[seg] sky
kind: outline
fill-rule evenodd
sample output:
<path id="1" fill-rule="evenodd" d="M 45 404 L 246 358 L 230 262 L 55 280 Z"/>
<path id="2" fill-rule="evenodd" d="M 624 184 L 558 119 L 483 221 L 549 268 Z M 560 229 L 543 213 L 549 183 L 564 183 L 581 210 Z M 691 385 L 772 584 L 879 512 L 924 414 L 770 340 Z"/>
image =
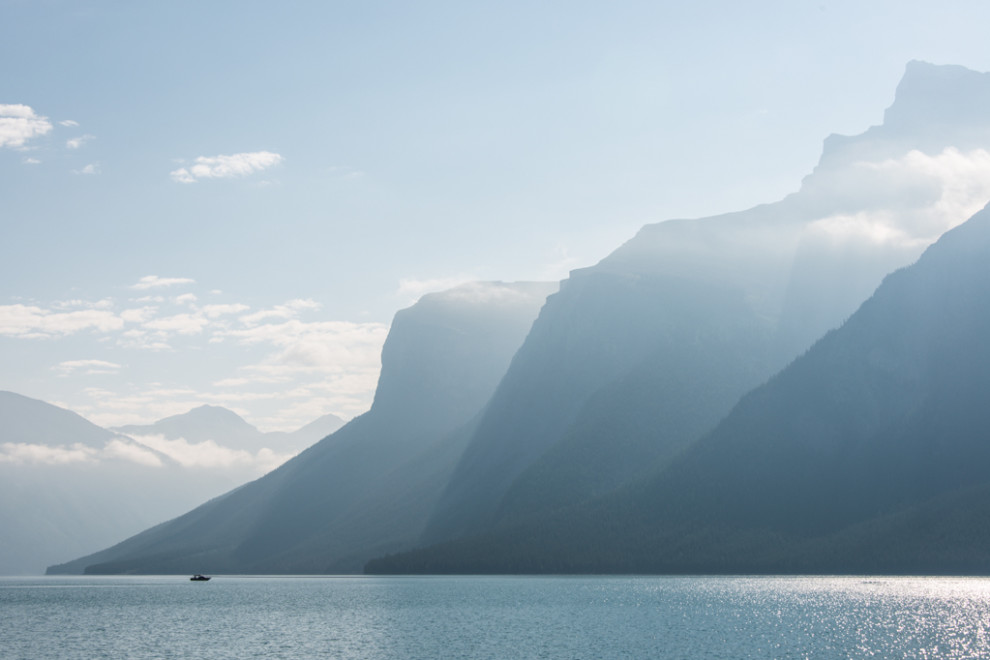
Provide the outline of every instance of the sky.
<path id="1" fill-rule="evenodd" d="M 206 403 L 228 407 L 263 430 L 293 430 L 327 412 L 349 419 L 370 407 L 380 365 L 380 351 L 394 313 L 427 293 L 472 280 L 557 280 L 604 257 L 647 223 L 740 210 L 793 193 L 816 163 L 827 134 L 857 134 L 880 122 L 908 61 L 915 59 L 990 71 L 985 35 L 990 2 L 912 2 L 553 2 L 216 1 L 152 3 L 103 0 L 0 0 L 0 388 L 70 408 L 102 426 L 150 422 Z"/>

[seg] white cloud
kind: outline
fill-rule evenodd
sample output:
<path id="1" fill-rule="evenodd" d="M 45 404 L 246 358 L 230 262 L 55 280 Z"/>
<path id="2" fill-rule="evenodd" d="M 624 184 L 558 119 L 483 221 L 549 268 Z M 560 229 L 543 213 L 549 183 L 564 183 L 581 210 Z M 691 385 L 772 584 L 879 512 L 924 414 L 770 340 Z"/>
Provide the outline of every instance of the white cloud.
<path id="1" fill-rule="evenodd" d="M 227 315 L 231 315 L 240 313 L 249 309 L 248 305 L 240 304 L 215 304 L 203 306 L 200 311 L 208 317 L 212 319 Z"/>
<path id="2" fill-rule="evenodd" d="M 96 175 L 101 173 L 101 171 L 99 163 L 89 163 L 80 169 L 71 171 L 75 174 L 84 175 Z"/>
<path id="3" fill-rule="evenodd" d="M 247 325 L 255 325 L 264 320 L 273 318 L 282 319 L 288 319 L 297 317 L 299 312 L 307 310 L 317 310 L 322 306 L 315 301 L 308 299 L 295 299 L 266 310 L 261 310 L 253 314 L 241 316 L 238 320 Z"/>
<path id="4" fill-rule="evenodd" d="M 41 164 L 42 161 L 38 159 L 29 157 L 24 159 L 23 162 L 26 164 L 34 165 Z"/>
<path id="5" fill-rule="evenodd" d="M 80 371 L 87 375 L 115 374 L 122 368 L 120 364 L 102 360 L 91 359 L 87 360 L 83 360 L 63 361 L 53 368 L 64 376 Z"/>
<path id="6" fill-rule="evenodd" d="M 166 456 L 187 468 L 251 468 L 260 473 L 268 472 L 293 457 L 294 453 L 277 454 L 270 449 L 263 448 L 256 453 L 224 447 L 211 440 L 196 443 L 190 442 L 183 438 L 169 439 L 159 435 L 148 435 L 146 436 L 133 436 L 134 440 Z"/>
<path id="7" fill-rule="evenodd" d="M 380 353 L 389 328 L 386 324 L 337 321 L 309 321 L 303 317 L 322 308 L 318 301 L 300 298 L 254 311 L 247 305 L 235 302 L 201 305 L 195 294 L 151 295 L 172 286 L 193 284 L 193 279 L 148 276 L 130 288 L 140 290 L 142 302 L 74 299 L 43 303 L 29 302 L 0 306 L 0 335 L 20 339 L 56 339 L 76 334 L 70 356 L 87 350 L 102 359 L 61 359 L 44 366 L 52 376 L 99 379 L 104 388 L 89 387 L 62 394 L 61 404 L 104 426 L 151 422 L 208 403 L 234 409 L 242 401 L 246 407 L 241 413 L 253 423 L 270 425 L 265 430 L 294 430 L 329 410 L 347 418 L 365 412 L 371 404 L 380 368 Z M 164 369 L 174 380 L 169 388 L 139 380 L 148 369 Z M 138 360 L 120 354 L 132 350 L 149 351 Z M 124 369 L 127 364 L 128 382 L 120 377 Z"/>
<path id="8" fill-rule="evenodd" d="M 120 334 L 117 343 L 120 347 L 125 348 L 138 349 L 152 351 L 168 351 L 172 350 L 172 346 L 166 341 L 167 337 L 167 333 L 151 333 L 138 329 L 131 329 Z"/>
<path id="9" fill-rule="evenodd" d="M 96 301 L 90 301 L 77 299 L 57 301 L 51 306 L 59 310 L 76 308 L 93 309 L 99 309 L 108 310 L 113 308 L 113 301 L 109 299 L 103 299 Z"/>
<path id="10" fill-rule="evenodd" d="M 167 332 L 173 332 L 184 335 L 192 335 L 201 333 L 207 326 L 209 322 L 205 316 L 197 313 L 187 313 L 153 319 L 144 323 L 142 327 L 146 329 Z"/>
<path id="11" fill-rule="evenodd" d="M 151 467 L 162 467 L 163 463 L 160 457 L 152 451 L 138 445 L 118 439 L 115 439 L 108 442 L 103 451 L 103 456 L 110 459 L 116 459 Z"/>
<path id="12" fill-rule="evenodd" d="M 66 147 L 69 149 L 77 149 L 81 147 L 86 143 L 96 138 L 95 136 L 88 134 L 68 139 L 66 142 Z"/>
<path id="13" fill-rule="evenodd" d="M 61 465 L 75 463 L 93 463 L 97 461 L 98 451 L 79 443 L 68 446 L 50 447 L 46 445 L 8 442 L 0 444 L 0 463 Z"/>
<path id="14" fill-rule="evenodd" d="M 214 382 L 213 386 L 219 388 L 233 388 L 251 385 L 281 383 L 289 382 L 290 378 L 283 376 L 254 376 L 250 377 L 241 377 L 225 378 Z"/>
<path id="15" fill-rule="evenodd" d="M 990 152 L 980 149 L 964 153 L 954 148 L 949 148 L 936 155 L 929 155 L 913 150 L 901 158 L 855 164 L 852 172 L 815 184 L 819 189 L 839 185 L 854 202 L 855 211 L 839 211 L 831 213 L 809 225 L 808 233 L 835 243 L 856 242 L 917 251 L 937 240 L 943 233 L 965 221 L 990 201 Z"/>
<path id="16" fill-rule="evenodd" d="M 216 383 L 218 387 L 255 387 L 268 384 L 267 396 L 272 397 L 272 384 L 291 383 L 300 384 L 293 390 L 286 390 L 285 386 L 274 388 L 282 397 L 302 402 L 315 399 L 344 416 L 353 416 L 367 411 L 373 396 L 380 370 L 381 350 L 388 332 L 388 326 L 380 323 L 362 323 L 329 321 L 306 323 L 296 318 L 279 323 L 271 323 L 217 332 L 223 339 L 231 339 L 245 345 L 268 345 L 275 349 L 259 362 L 241 367 L 239 376 Z M 266 420 L 281 427 L 292 426 L 287 416 L 284 421 Z M 296 417 L 293 421 L 297 425 L 302 418 Z M 313 389 L 321 389 L 317 395 Z M 288 415 L 283 408 L 282 415 Z"/>
<path id="17" fill-rule="evenodd" d="M 141 277 L 138 282 L 129 288 L 136 290 L 145 290 L 155 288 L 167 287 L 182 284 L 190 284 L 195 283 L 195 280 L 188 278 L 164 278 L 154 275 Z"/>
<path id="18" fill-rule="evenodd" d="M 60 126 L 67 127 L 78 127 L 79 123 L 74 120 L 63 120 L 58 122 Z"/>
<path id="19" fill-rule="evenodd" d="M 0 335 L 27 338 L 50 338 L 69 335 L 84 330 L 92 330 L 100 332 L 108 332 L 121 329 L 125 322 L 110 311 L 97 309 L 80 310 L 68 312 L 54 312 L 35 306 L 16 304 L 0 306 Z"/>
<path id="20" fill-rule="evenodd" d="M 51 446 L 40 444 L 18 443 L 0 443 L 0 463 L 8 463 L 20 465 L 67 465 L 84 463 L 91 464 L 107 460 L 116 460 L 154 467 L 163 466 L 161 459 L 152 451 L 145 447 L 133 444 L 122 438 L 114 438 L 106 443 L 103 448 L 93 448 L 80 443 L 69 445 Z"/>
<path id="21" fill-rule="evenodd" d="M 124 310 L 119 314 L 120 318 L 126 322 L 133 323 L 142 323 L 152 318 L 157 312 L 158 308 L 154 306 L 146 306 L 139 308 L 133 308 Z"/>
<path id="22" fill-rule="evenodd" d="M 47 117 L 38 116 L 31 107 L 20 104 L 0 104 L 0 147 L 22 148 L 28 140 L 46 134 L 52 130 L 52 125 Z"/>
<path id="23" fill-rule="evenodd" d="M 172 180 L 181 183 L 193 183 L 202 179 L 243 177 L 272 167 L 280 163 L 284 160 L 282 156 L 276 153 L 265 151 L 260 151 L 210 157 L 197 157 L 193 166 L 176 169 L 170 173 Z"/>
<path id="24" fill-rule="evenodd" d="M 188 305 L 196 302 L 198 299 L 196 295 L 192 293 L 187 293 L 178 296 L 174 298 L 174 303 L 180 305 Z"/>

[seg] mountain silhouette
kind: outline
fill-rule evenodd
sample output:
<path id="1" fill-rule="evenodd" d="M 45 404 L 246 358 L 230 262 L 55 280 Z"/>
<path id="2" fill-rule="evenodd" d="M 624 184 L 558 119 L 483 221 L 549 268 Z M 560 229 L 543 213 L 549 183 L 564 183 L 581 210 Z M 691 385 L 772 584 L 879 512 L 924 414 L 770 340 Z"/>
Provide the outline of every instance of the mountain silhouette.
<path id="1" fill-rule="evenodd" d="M 985 522 L 990 506 L 990 418 L 990 346 L 990 210 L 985 209 L 964 224 L 948 232 L 913 265 L 891 274 L 857 312 L 768 382 L 747 394 L 717 427 L 654 474 L 597 500 L 517 525 L 493 529 L 483 535 L 372 562 L 370 572 L 490 572 L 831 573 L 965 573 L 990 571 L 990 537 Z"/>
<path id="2" fill-rule="evenodd" d="M 194 572 L 295 573 L 357 572 L 374 554 L 412 547 L 481 407 L 485 404 L 553 285 L 534 283 L 465 285 L 443 293 L 425 295 L 415 306 L 397 313 L 382 352 L 382 370 L 372 409 L 266 476 L 108 549 L 48 570 L 52 573 L 183 573 Z"/>

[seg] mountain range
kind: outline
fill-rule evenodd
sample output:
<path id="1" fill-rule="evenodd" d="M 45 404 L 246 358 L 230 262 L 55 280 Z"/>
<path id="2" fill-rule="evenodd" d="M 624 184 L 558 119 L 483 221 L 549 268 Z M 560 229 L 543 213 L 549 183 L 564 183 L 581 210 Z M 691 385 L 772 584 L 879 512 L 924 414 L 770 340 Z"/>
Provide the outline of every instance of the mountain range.
<path id="1" fill-rule="evenodd" d="M 973 570 L 983 565 L 978 513 L 986 509 L 981 405 L 985 400 L 986 242 L 986 205 L 990 194 L 990 76 L 958 67 L 911 62 L 881 123 L 856 136 L 829 136 L 818 165 L 795 193 L 775 203 L 716 217 L 651 224 L 595 266 L 575 271 L 542 303 L 550 287 L 530 284 L 527 305 L 505 306 L 519 291 L 503 284 L 498 295 L 438 294 L 397 315 L 383 353 L 382 373 L 373 409 L 272 473 L 160 527 L 49 571 L 102 573 L 197 572 L 437 572 L 731 572 Z M 956 544 L 937 551 L 939 533 Z"/>
<path id="2" fill-rule="evenodd" d="M 797 192 L 776 203 L 713 218 L 669 221 L 647 226 L 596 266 L 574 272 L 547 304 L 488 407 L 428 525 L 423 542 L 437 542 L 483 530 L 501 522 L 604 493 L 656 467 L 715 426 L 743 394 L 767 379 L 854 312 L 890 271 L 910 263 L 945 230 L 962 222 L 990 200 L 990 181 L 984 176 L 968 183 L 940 173 L 937 163 L 983 162 L 990 147 L 990 75 L 912 61 L 882 124 L 859 136 L 828 138 L 820 163 Z M 973 186 L 972 195 L 957 192 L 962 184 Z"/>
<path id="3" fill-rule="evenodd" d="M 159 522 L 166 520 L 253 478 L 340 427 L 344 422 L 330 414 L 292 433 L 262 433 L 229 410 L 208 405 L 149 425 L 104 429 L 63 408 L 10 392 L 0 392 L 0 529 L 0 575 L 40 573 L 47 565 L 104 547 Z"/>
<path id="4" fill-rule="evenodd" d="M 986 524 L 990 501 L 990 408 L 986 405 L 990 384 L 990 287 L 990 209 L 984 209 L 963 225 L 948 232 L 913 265 L 891 274 L 854 315 L 762 386 L 748 393 L 718 426 L 652 475 L 599 499 L 515 524 L 504 524 L 477 536 L 369 563 L 372 572 L 869 573 L 985 573 L 990 570 L 990 534 Z"/>
<path id="5" fill-rule="evenodd" d="M 288 573 L 359 572 L 368 557 L 413 546 L 482 408 L 496 386 L 546 298 L 557 285 L 538 283 L 477 283 L 422 297 L 413 307 L 397 312 L 382 352 L 382 369 L 372 409 L 271 473 L 107 550 L 49 569 L 49 573 L 191 572 Z"/>

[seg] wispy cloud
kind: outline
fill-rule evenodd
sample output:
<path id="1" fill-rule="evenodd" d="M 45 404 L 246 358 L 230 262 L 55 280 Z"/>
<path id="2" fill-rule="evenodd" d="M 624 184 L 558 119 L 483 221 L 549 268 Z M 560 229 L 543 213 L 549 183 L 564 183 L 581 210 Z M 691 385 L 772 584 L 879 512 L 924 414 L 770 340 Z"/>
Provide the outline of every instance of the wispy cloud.
<path id="1" fill-rule="evenodd" d="M 380 354 L 389 328 L 386 324 L 314 319 L 323 306 L 316 300 L 299 298 L 255 309 L 244 303 L 223 300 L 218 293 L 185 291 L 174 295 L 156 295 L 171 287 L 193 285 L 193 279 L 150 275 L 128 288 L 137 295 L 123 299 L 69 300 L 0 305 L 0 337 L 51 342 L 75 335 L 72 344 L 63 343 L 72 353 L 45 366 L 65 384 L 67 401 L 57 402 L 104 426 L 151 422 L 207 403 L 229 407 L 265 429 L 293 430 L 329 411 L 350 418 L 369 409 L 380 369 Z M 175 380 L 167 387 L 140 379 L 155 364 L 160 369 L 167 359 L 169 365 L 186 364 L 184 369 L 165 368 Z M 191 361 L 217 368 L 188 369 Z M 134 351 L 146 352 L 139 358 L 128 357 Z M 120 377 L 127 365 L 127 381 Z M 101 387 L 93 387 L 98 376 Z"/>
<path id="2" fill-rule="evenodd" d="M 343 180 L 355 180 L 363 178 L 365 176 L 365 172 L 356 168 L 339 166 L 330 167 L 328 171 L 332 178 Z"/>
<path id="3" fill-rule="evenodd" d="M 0 306 L 0 335 L 25 338 L 50 338 L 69 335 L 85 330 L 92 330 L 100 332 L 107 332 L 123 329 L 124 321 L 111 311 L 99 309 L 87 309 L 63 312 L 46 309 L 33 305 L 15 304 Z"/>
<path id="4" fill-rule="evenodd" d="M 181 183 L 193 183 L 204 179 L 231 178 L 243 177 L 272 167 L 281 163 L 285 159 L 279 154 L 267 151 L 259 151 L 209 157 L 203 156 L 196 158 L 194 164 L 188 167 L 183 167 L 169 172 L 172 180 Z"/>
<path id="5" fill-rule="evenodd" d="M 191 442 L 183 438 L 169 439 L 161 435 L 136 435 L 132 437 L 135 441 L 168 457 L 186 468 L 210 468 L 214 469 L 249 468 L 260 474 L 279 466 L 295 454 L 291 453 L 276 454 L 272 449 L 264 448 L 255 453 L 222 446 L 210 439 L 199 443 Z"/>
<path id="6" fill-rule="evenodd" d="M 248 305 L 236 303 L 234 304 L 219 304 L 205 305 L 201 308 L 201 312 L 211 319 L 215 319 L 224 316 L 238 314 L 250 309 Z"/>
<path id="7" fill-rule="evenodd" d="M 51 446 L 40 444 L 18 443 L 0 443 L 0 462 L 18 465 L 67 465 L 83 463 L 96 463 L 107 460 L 124 461 L 158 468 L 164 464 L 157 454 L 149 449 L 129 442 L 125 439 L 115 438 L 106 443 L 103 448 L 96 448 L 77 443 L 70 445 Z"/>
<path id="8" fill-rule="evenodd" d="M 272 308 L 260 311 L 247 315 L 241 316 L 240 321 L 247 325 L 255 325 L 264 320 L 271 319 L 288 319 L 297 317 L 301 311 L 308 310 L 318 310 L 321 304 L 309 299 L 295 299 L 289 301 L 282 305 L 278 305 Z"/>
<path id="9" fill-rule="evenodd" d="M 67 376 L 74 373 L 81 373 L 87 375 L 114 374 L 121 370 L 121 365 L 116 363 L 102 360 L 90 359 L 86 360 L 75 360 L 62 362 L 55 366 L 54 370 L 58 372 L 63 376 Z"/>
<path id="10" fill-rule="evenodd" d="M 62 120 L 57 123 L 61 126 L 66 127 L 78 127 L 79 123 L 74 120 Z"/>
<path id="11" fill-rule="evenodd" d="M 26 142 L 36 137 L 46 134 L 52 130 L 52 125 L 47 117 L 37 115 L 31 107 L 21 104 L 0 104 L 0 147 L 17 148 L 23 148 Z"/>
<path id="12" fill-rule="evenodd" d="M 68 139 L 66 142 L 66 147 L 69 149 L 78 149 L 91 140 L 95 139 L 95 136 L 88 134 Z"/>
<path id="13" fill-rule="evenodd" d="M 130 288 L 136 290 L 146 290 L 156 288 L 168 287 L 183 284 L 194 284 L 195 280 L 188 278 L 165 278 L 154 275 L 143 276 L 136 284 L 130 286 Z"/>
<path id="14" fill-rule="evenodd" d="M 209 324 L 209 320 L 204 315 L 197 313 L 183 313 L 164 317 L 156 318 L 143 322 L 142 327 L 146 329 L 186 335 L 200 334 Z"/>
<path id="15" fill-rule="evenodd" d="M 73 170 L 71 171 L 75 174 L 82 175 L 97 175 L 101 173 L 100 163 L 90 163 L 79 169 Z"/>

